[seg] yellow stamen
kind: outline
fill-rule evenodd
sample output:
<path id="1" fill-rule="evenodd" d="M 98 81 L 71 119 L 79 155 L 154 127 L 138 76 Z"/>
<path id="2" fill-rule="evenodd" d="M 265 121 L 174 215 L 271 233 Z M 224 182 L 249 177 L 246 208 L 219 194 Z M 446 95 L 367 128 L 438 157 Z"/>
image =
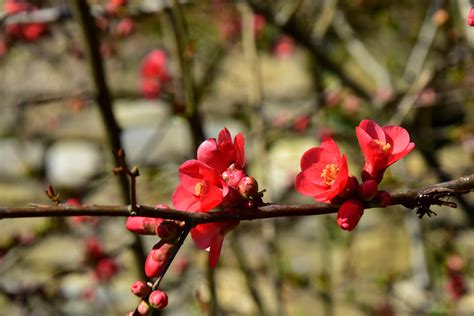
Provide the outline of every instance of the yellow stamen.
<path id="1" fill-rule="evenodd" d="M 206 192 L 207 188 L 207 186 L 205 182 L 203 181 L 196 184 L 194 190 L 195 188 L 195 195 L 198 197 L 202 195 Z"/>
<path id="2" fill-rule="evenodd" d="M 339 166 L 336 164 L 327 164 L 320 175 L 326 185 L 332 185 L 334 182 L 336 178 L 339 171 Z"/>
<path id="3" fill-rule="evenodd" d="M 389 151 L 391 147 L 392 146 L 388 143 L 383 142 L 379 140 L 374 140 L 374 141 L 378 146 L 379 144 L 380 149 L 385 153 Z"/>

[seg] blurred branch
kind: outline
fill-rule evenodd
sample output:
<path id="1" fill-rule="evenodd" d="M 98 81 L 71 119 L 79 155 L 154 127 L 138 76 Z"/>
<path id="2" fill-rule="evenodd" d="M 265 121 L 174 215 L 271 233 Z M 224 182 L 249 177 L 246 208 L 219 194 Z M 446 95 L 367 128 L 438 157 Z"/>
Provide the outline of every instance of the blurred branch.
<path id="1" fill-rule="evenodd" d="M 323 38 L 334 19 L 336 12 L 337 8 L 338 0 L 324 0 L 322 4 L 322 8 L 320 13 L 318 17 L 313 30 L 319 38 Z"/>
<path id="2" fill-rule="evenodd" d="M 266 126 L 263 114 L 264 103 L 263 82 L 262 77 L 256 44 L 256 38 L 254 24 L 254 14 L 248 4 L 243 2 L 239 7 L 242 18 L 242 43 L 244 56 L 248 69 L 249 77 L 247 87 L 250 122 L 250 127 L 253 135 L 254 145 L 254 152 L 257 158 L 252 162 L 256 169 L 255 177 L 259 179 L 261 185 L 265 187 L 269 184 L 268 175 L 265 171 L 269 163 L 267 148 Z M 285 315 L 284 303 L 282 288 L 282 274 L 279 268 L 280 256 L 278 234 L 274 220 L 262 223 L 262 236 L 270 255 L 271 277 L 275 292 L 276 298 L 276 315 Z M 250 278 L 246 277 L 247 282 L 247 286 L 255 303 L 259 307 L 260 314 L 264 314 L 260 298 L 256 296 Z M 235 252 L 241 266 L 244 258 Z M 266 197 L 271 200 L 271 195 L 267 194 Z M 250 272 L 243 271 L 245 276 Z M 239 248 L 233 247 L 237 252 Z"/>
<path id="3" fill-rule="evenodd" d="M 262 15 L 271 23 L 295 39 L 300 44 L 311 52 L 323 69 L 326 69 L 337 77 L 338 77 L 341 82 L 350 88 L 360 97 L 368 102 L 372 102 L 372 96 L 368 91 L 352 78 L 347 75 L 345 70 L 340 67 L 338 63 L 334 61 L 330 58 L 328 53 L 318 38 L 312 38 L 307 34 L 311 34 L 300 25 L 294 16 L 282 23 L 275 17 L 270 7 L 257 0 L 247 0 L 247 1 L 254 11 Z"/>
<path id="4" fill-rule="evenodd" d="M 433 71 L 429 68 L 425 68 L 414 80 L 398 105 L 396 111 L 392 117 L 389 121 L 388 125 L 401 125 L 415 104 L 417 99 L 419 95 L 428 84 L 433 79 L 434 75 Z"/>
<path id="5" fill-rule="evenodd" d="M 338 206 L 318 203 L 304 205 L 282 205 L 272 204 L 252 209 L 227 209 L 220 211 L 203 213 L 199 212 L 194 213 L 171 209 L 160 209 L 150 206 L 138 205 L 137 216 L 170 219 L 188 222 L 192 225 L 215 222 L 219 222 L 284 217 L 318 215 L 336 213 Z M 467 194 L 474 191 L 474 173 L 453 180 L 402 192 L 392 194 L 392 205 L 403 205 L 408 208 L 428 207 L 432 205 L 444 205 L 455 207 L 453 203 L 442 200 L 447 197 Z M 33 205 L 29 207 L 0 207 L 0 219 L 11 218 L 41 217 L 76 216 L 103 216 L 126 217 L 130 216 L 129 206 L 110 206 L 88 205 L 77 206 L 63 205 L 56 206 L 42 205 Z M 376 203 L 366 203 L 366 209 L 381 207 Z"/>
<path id="6" fill-rule="evenodd" d="M 196 89 L 193 76 L 192 53 L 188 48 L 189 43 L 185 20 L 179 1 L 175 0 L 172 7 L 168 12 L 170 17 L 172 29 L 178 57 L 182 82 L 180 87 L 184 90 L 185 116 L 190 127 L 193 140 L 193 146 L 196 150 L 200 143 L 205 140 L 204 132 L 200 114 L 196 101 Z"/>
<path id="7" fill-rule="evenodd" d="M 433 19 L 433 14 L 443 6 L 444 0 L 433 1 L 428 9 L 424 20 L 417 38 L 417 40 L 409 56 L 403 75 L 403 79 L 408 85 L 415 81 L 420 74 L 422 70 L 432 44 L 436 35 L 438 28 L 438 24 Z"/>
<path id="8" fill-rule="evenodd" d="M 5 12 L 0 12 L 0 24 L 17 24 L 40 23 L 46 23 L 61 22 L 69 20 L 73 18 L 73 9 L 65 5 L 60 5 L 54 7 L 42 8 L 30 11 L 24 11 L 13 14 L 8 14 Z M 167 1 L 156 1 L 154 5 L 146 4 L 130 6 L 126 8 L 126 16 L 137 18 L 158 13 L 164 11 L 169 5 Z M 105 6 L 99 5 L 92 5 L 89 11 L 93 17 L 107 16 L 108 14 Z M 183 0 L 179 3 L 185 4 L 191 1 Z"/>
<path id="9" fill-rule="evenodd" d="M 106 130 L 109 144 L 112 150 L 118 151 L 122 146 L 120 137 L 121 130 L 116 120 L 113 110 L 112 99 L 108 87 L 105 74 L 104 67 L 100 52 L 100 47 L 94 20 L 91 15 L 87 2 L 82 0 L 75 0 L 73 3 L 74 13 L 80 27 L 83 39 L 90 72 L 93 80 L 97 104 Z M 138 267 L 143 267 L 145 263 L 145 252 L 140 236 L 134 234 L 134 240 L 132 247 Z M 127 176 L 123 174 L 118 177 L 123 200 L 126 204 L 130 204 L 130 189 Z"/>
<path id="10" fill-rule="evenodd" d="M 346 19 L 342 11 L 338 10 L 336 13 L 332 22 L 332 26 L 337 34 L 346 44 L 347 50 L 352 56 L 356 62 L 358 62 L 362 70 L 372 77 L 377 87 L 377 89 L 381 91 L 386 90 L 392 91 L 393 89 L 391 82 L 390 76 L 386 68 L 382 66 L 370 52 L 364 44 L 364 43 L 357 38 L 352 28 Z"/>

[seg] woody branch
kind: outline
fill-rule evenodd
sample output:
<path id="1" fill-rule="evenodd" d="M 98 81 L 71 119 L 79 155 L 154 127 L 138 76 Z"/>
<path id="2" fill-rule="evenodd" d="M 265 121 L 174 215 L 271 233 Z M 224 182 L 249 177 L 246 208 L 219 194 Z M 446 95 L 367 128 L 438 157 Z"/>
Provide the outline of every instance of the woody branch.
<path id="1" fill-rule="evenodd" d="M 196 213 L 186 212 L 174 209 L 158 209 L 151 206 L 137 205 L 137 216 L 141 216 L 185 221 L 193 225 L 206 223 L 242 220 L 252 220 L 268 218 L 302 216 L 318 215 L 336 213 L 338 209 L 337 206 L 319 203 L 304 205 L 283 205 L 271 204 L 253 209 L 227 209 L 219 211 L 206 213 Z M 402 205 L 409 208 L 426 209 L 433 205 L 444 205 L 456 208 L 456 203 L 446 201 L 447 197 L 461 195 L 474 191 L 474 173 L 453 180 L 402 192 L 392 194 L 392 205 Z M 130 217 L 130 207 L 126 205 L 119 206 L 105 205 L 91 205 L 73 206 L 61 204 L 57 206 L 34 205 L 27 207 L 0 207 L 0 219 L 11 218 L 40 217 L 98 216 Z M 371 201 L 365 208 L 375 208 L 381 206 Z"/>

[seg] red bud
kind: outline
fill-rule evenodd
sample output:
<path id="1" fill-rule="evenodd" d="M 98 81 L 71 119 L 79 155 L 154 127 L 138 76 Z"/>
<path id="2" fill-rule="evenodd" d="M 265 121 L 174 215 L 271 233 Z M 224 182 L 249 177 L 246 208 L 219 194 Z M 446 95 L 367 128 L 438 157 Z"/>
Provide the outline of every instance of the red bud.
<path id="1" fill-rule="evenodd" d="M 389 193 L 385 191 L 378 191 L 375 197 L 375 199 L 380 206 L 381 207 L 385 207 L 391 205 L 392 201 L 390 193 Z"/>
<path id="2" fill-rule="evenodd" d="M 180 229 L 179 225 L 175 222 L 167 220 L 159 224 L 156 228 L 156 234 L 165 242 L 172 243 L 176 243 L 177 239 L 180 234 Z"/>
<path id="3" fill-rule="evenodd" d="M 150 295 L 148 300 L 151 306 L 156 309 L 161 309 L 165 308 L 168 304 L 168 298 L 167 294 L 163 291 L 158 290 L 154 290 Z"/>
<path id="4" fill-rule="evenodd" d="M 242 194 L 241 195 L 247 198 L 257 193 L 258 191 L 258 184 L 255 178 L 246 176 L 240 180 L 238 187 L 238 191 Z"/>
<path id="5" fill-rule="evenodd" d="M 360 199 L 367 201 L 372 200 L 376 194 L 378 190 L 378 183 L 374 180 L 367 180 L 360 184 L 357 190 L 357 194 Z"/>
<path id="6" fill-rule="evenodd" d="M 151 288 L 149 287 L 145 281 L 140 281 L 140 280 L 134 282 L 131 287 L 131 292 L 135 295 L 142 298 L 147 296 L 151 292 Z"/>
<path id="7" fill-rule="evenodd" d="M 159 242 L 149 253 L 146 259 L 145 266 L 145 274 L 150 278 L 157 277 L 161 275 L 163 271 L 166 261 L 171 254 L 171 250 L 173 249 L 174 245 L 166 243 Z"/>
<path id="8" fill-rule="evenodd" d="M 358 200 L 352 199 L 353 200 L 348 200 L 342 204 L 338 211 L 337 218 L 337 224 L 341 229 L 346 230 L 352 231 L 357 225 L 362 215 L 364 210 L 364 206 L 362 202 Z"/>
<path id="9" fill-rule="evenodd" d="M 155 235 L 158 225 L 162 223 L 164 219 L 136 216 L 131 216 L 127 218 L 125 226 L 128 230 L 137 234 L 146 235 Z"/>

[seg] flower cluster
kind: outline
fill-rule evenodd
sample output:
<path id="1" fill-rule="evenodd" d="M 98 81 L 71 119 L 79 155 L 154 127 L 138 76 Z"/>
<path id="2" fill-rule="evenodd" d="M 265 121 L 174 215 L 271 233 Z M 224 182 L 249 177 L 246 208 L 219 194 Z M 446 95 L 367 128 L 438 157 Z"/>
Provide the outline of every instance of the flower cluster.
<path id="1" fill-rule="evenodd" d="M 366 161 L 361 174 L 362 180 L 360 185 L 356 177 L 349 175 L 346 155 L 342 155 L 335 141 L 329 137 L 324 138 L 320 146 L 309 149 L 303 155 L 300 162 L 301 171 L 297 176 L 295 182 L 296 188 L 301 194 L 313 197 L 316 201 L 326 203 L 341 204 L 337 217 L 337 223 L 343 230 L 354 230 L 364 212 L 364 201 L 376 200 L 382 206 L 390 205 L 391 198 L 388 192 L 378 190 L 378 185 L 381 181 L 385 171 L 388 167 L 408 154 L 414 147 L 406 130 L 398 126 L 388 126 L 382 127 L 370 120 L 362 120 L 356 130 L 356 135 Z"/>
<path id="2" fill-rule="evenodd" d="M 254 178 L 247 176 L 244 170 L 245 158 L 244 146 L 245 142 L 243 135 L 240 133 L 236 135 L 233 142 L 230 132 L 225 128 L 219 132 L 218 139 L 212 138 L 205 141 L 200 145 L 197 151 L 197 159 L 184 162 L 179 169 L 180 182 L 176 188 L 172 199 L 174 207 L 181 210 L 192 212 L 207 212 L 219 206 L 226 207 L 253 207 L 261 204 L 261 195 L 258 191 L 258 184 Z M 198 248 L 210 250 L 209 261 L 210 267 L 215 267 L 219 258 L 225 234 L 238 225 L 239 221 L 201 224 L 191 230 L 191 235 Z"/>
<path id="3" fill-rule="evenodd" d="M 258 191 L 258 185 L 255 179 L 248 176 L 244 170 L 245 161 L 244 138 L 242 134 L 237 134 L 233 140 L 229 131 L 225 128 L 219 132 L 218 139 L 212 138 L 205 141 L 197 149 L 197 159 L 189 160 L 183 163 L 179 168 L 179 177 L 180 181 L 175 190 L 172 199 L 175 208 L 186 212 L 208 212 L 217 207 L 250 208 L 262 205 L 262 193 Z M 135 233 L 143 235 L 157 235 L 161 240 L 153 246 L 146 259 L 145 266 L 145 275 L 150 278 L 161 278 L 164 274 L 174 256 L 177 244 L 183 233 L 184 222 L 137 216 L 132 216 L 127 219 L 126 224 L 127 229 Z M 225 235 L 239 224 L 239 221 L 199 224 L 190 230 L 191 236 L 198 248 L 209 250 L 209 265 L 214 268 L 218 262 Z M 167 294 L 142 281 L 136 281 L 132 286 L 132 292 L 142 299 L 135 312 L 140 315 L 145 314 L 152 308 L 164 308 L 167 304 Z M 154 208 L 169 208 L 161 204 Z"/>

